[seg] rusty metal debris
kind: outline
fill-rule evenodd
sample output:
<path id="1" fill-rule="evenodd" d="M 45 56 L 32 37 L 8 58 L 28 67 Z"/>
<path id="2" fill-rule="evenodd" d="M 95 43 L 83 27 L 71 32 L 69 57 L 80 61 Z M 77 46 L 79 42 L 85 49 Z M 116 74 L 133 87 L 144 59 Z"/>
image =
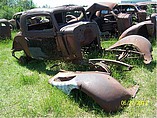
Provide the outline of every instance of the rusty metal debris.
<path id="1" fill-rule="evenodd" d="M 123 31 L 124 31 L 128 28 L 132 26 L 132 15 L 127 13 L 119 13 L 118 16 L 117 21 L 118 33 L 119 35 L 123 33 Z"/>
<path id="2" fill-rule="evenodd" d="M 7 38 L 11 39 L 11 30 L 10 25 L 8 21 L 9 20 L 4 19 L 0 19 L 0 38 L 3 39 Z"/>
<path id="3" fill-rule="evenodd" d="M 133 54 L 136 54 L 142 56 L 144 58 L 144 62 L 145 64 L 149 64 L 152 60 L 152 56 L 151 51 L 152 53 L 152 48 L 151 44 L 148 39 L 147 39 L 144 37 L 137 35 L 132 35 L 125 37 L 118 41 L 113 45 L 111 46 L 107 49 L 105 50 L 108 51 L 116 51 L 122 53 L 118 56 L 118 60 L 120 60 L 125 59 L 125 58 L 130 56 L 131 52 Z"/>
<path id="4" fill-rule="evenodd" d="M 110 69 L 109 68 L 110 63 L 112 65 L 114 65 L 123 66 L 127 68 L 126 71 L 130 71 L 133 67 L 133 66 L 120 61 L 113 60 L 109 59 L 89 59 L 89 63 L 91 67 L 91 69 L 96 70 L 94 71 L 99 71 L 106 72 L 106 74 L 111 75 L 112 73 Z"/>
<path id="5" fill-rule="evenodd" d="M 136 93 L 138 89 L 138 86 L 135 86 L 131 89 L 125 89 L 117 80 L 103 72 L 94 72 L 96 71 L 90 72 L 92 71 L 86 72 L 76 72 L 66 71 L 64 72 L 60 72 L 49 80 L 49 83 L 54 86 L 55 86 L 60 89 L 64 92 L 68 94 L 74 89 L 78 89 L 85 93 L 98 103 L 105 111 L 109 112 L 113 112 L 118 110 L 122 106 L 121 101 L 124 100 L 128 101 L 131 97 L 135 97 Z"/>
<path id="6" fill-rule="evenodd" d="M 130 27 L 123 32 L 119 38 L 120 39 L 121 39 L 127 36 L 132 35 L 140 35 L 146 37 L 144 38 L 149 38 L 149 36 L 153 36 L 154 34 L 154 22 L 153 24 L 150 20 L 148 21 L 144 21 Z"/>
<path id="7" fill-rule="evenodd" d="M 89 7 L 86 11 L 89 12 L 91 12 L 91 14 L 95 13 L 96 11 L 105 10 L 112 10 L 117 4 L 116 3 L 108 2 L 98 2 L 100 3 L 95 3 Z"/>

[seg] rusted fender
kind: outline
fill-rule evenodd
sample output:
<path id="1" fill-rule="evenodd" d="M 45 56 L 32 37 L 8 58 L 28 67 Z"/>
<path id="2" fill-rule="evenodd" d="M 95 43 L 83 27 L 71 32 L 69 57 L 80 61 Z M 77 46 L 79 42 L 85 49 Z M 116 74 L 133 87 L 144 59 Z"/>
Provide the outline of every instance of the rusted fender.
<path id="1" fill-rule="evenodd" d="M 118 47 L 131 44 L 131 45 L 135 46 L 135 47 L 137 50 L 138 51 L 142 53 L 143 53 L 144 61 L 145 64 L 149 64 L 152 60 L 152 56 L 151 52 L 153 51 L 152 48 L 152 46 L 148 39 L 147 39 L 144 37 L 137 35 L 132 35 L 125 37 L 122 39 L 118 41 L 113 45 L 111 46 L 107 49 L 105 50 L 110 50 L 118 48 Z"/>
<path id="2" fill-rule="evenodd" d="M 153 24 L 150 20 L 148 21 L 144 21 L 130 27 L 123 32 L 119 38 L 120 39 L 121 39 L 127 36 L 132 35 L 140 35 L 145 37 L 146 38 L 150 37 L 148 36 L 153 36 L 154 32 L 154 22 Z"/>
<path id="3" fill-rule="evenodd" d="M 54 86 L 55 86 L 60 89 L 64 92 L 68 94 L 74 89 L 79 89 L 86 94 L 94 99 L 105 111 L 110 112 L 117 111 L 121 106 L 121 101 L 124 100 L 129 100 L 129 98 L 134 97 L 138 89 L 138 86 L 134 86 L 133 88 L 129 89 L 125 89 L 117 80 L 110 76 L 102 72 L 95 71 L 81 72 L 70 72 L 66 71 L 64 72 L 60 72 L 49 80 L 49 83 Z"/>

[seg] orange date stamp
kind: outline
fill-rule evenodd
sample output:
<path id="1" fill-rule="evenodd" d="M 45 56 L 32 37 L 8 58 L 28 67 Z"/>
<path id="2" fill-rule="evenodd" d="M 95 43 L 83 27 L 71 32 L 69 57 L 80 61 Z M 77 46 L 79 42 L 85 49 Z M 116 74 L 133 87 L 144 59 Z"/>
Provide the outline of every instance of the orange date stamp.
<path id="1" fill-rule="evenodd" d="M 148 106 L 149 101 L 147 100 L 131 100 L 133 101 L 129 100 L 131 101 L 122 100 L 121 102 L 121 106 Z"/>

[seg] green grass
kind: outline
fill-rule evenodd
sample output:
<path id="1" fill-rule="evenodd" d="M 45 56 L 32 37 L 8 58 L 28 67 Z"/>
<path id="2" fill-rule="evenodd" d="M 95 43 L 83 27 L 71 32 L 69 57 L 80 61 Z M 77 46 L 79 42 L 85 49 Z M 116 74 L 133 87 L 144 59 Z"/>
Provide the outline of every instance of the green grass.
<path id="1" fill-rule="evenodd" d="M 120 118 L 129 117 L 155 117 L 155 113 L 157 108 L 156 97 L 156 75 L 157 69 L 156 65 L 157 55 L 157 47 L 153 46 L 153 62 L 149 65 L 145 65 L 140 59 L 128 60 L 126 62 L 135 66 L 131 71 L 124 71 L 119 70 L 119 67 L 115 66 L 112 67 L 113 74 L 111 75 L 115 78 L 125 87 L 129 87 L 136 84 L 139 84 L 140 88 L 135 98 L 131 100 L 131 104 L 122 110 L 115 113 L 109 114 L 102 110 L 93 100 L 83 93 L 79 92 L 74 92 L 69 96 L 65 94 L 61 91 L 54 87 L 48 84 L 48 80 L 58 72 L 59 68 L 55 68 L 51 69 L 51 66 L 56 63 L 61 63 L 61 68 L 68 70 L 88 70 L 88 67 L 59 61 L 34 61 L 30 63 L 22 65 L 18 63 L 16 59 L 11 56 L 12 40 L 5 40 L 0 42 L 0 118 L 7 117 L 122 117 Z M 104 41 L 102 45 L 106 48 L 115 43 L 117 41 L 115 40 Z M 144 101 L 148 104 L 138 105 L 134 104 L 141 101 Z M 108 52 L 102 57 L 108 58 Z M 16 35 L 14 31 L 13 36 Z"/>

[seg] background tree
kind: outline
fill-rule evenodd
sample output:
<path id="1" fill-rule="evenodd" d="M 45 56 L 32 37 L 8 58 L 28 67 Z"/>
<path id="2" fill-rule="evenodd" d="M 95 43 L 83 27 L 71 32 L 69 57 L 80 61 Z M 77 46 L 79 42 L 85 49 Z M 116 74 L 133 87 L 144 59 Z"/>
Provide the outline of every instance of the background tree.
<path id="1" fill-rule="evenodd" d="M 34 8 L 36 7 L 32 0 L 0 0 L 0 19 L 4 18 L 7 19 L 11 19 L 14 13 L 23 11 Z"/>

